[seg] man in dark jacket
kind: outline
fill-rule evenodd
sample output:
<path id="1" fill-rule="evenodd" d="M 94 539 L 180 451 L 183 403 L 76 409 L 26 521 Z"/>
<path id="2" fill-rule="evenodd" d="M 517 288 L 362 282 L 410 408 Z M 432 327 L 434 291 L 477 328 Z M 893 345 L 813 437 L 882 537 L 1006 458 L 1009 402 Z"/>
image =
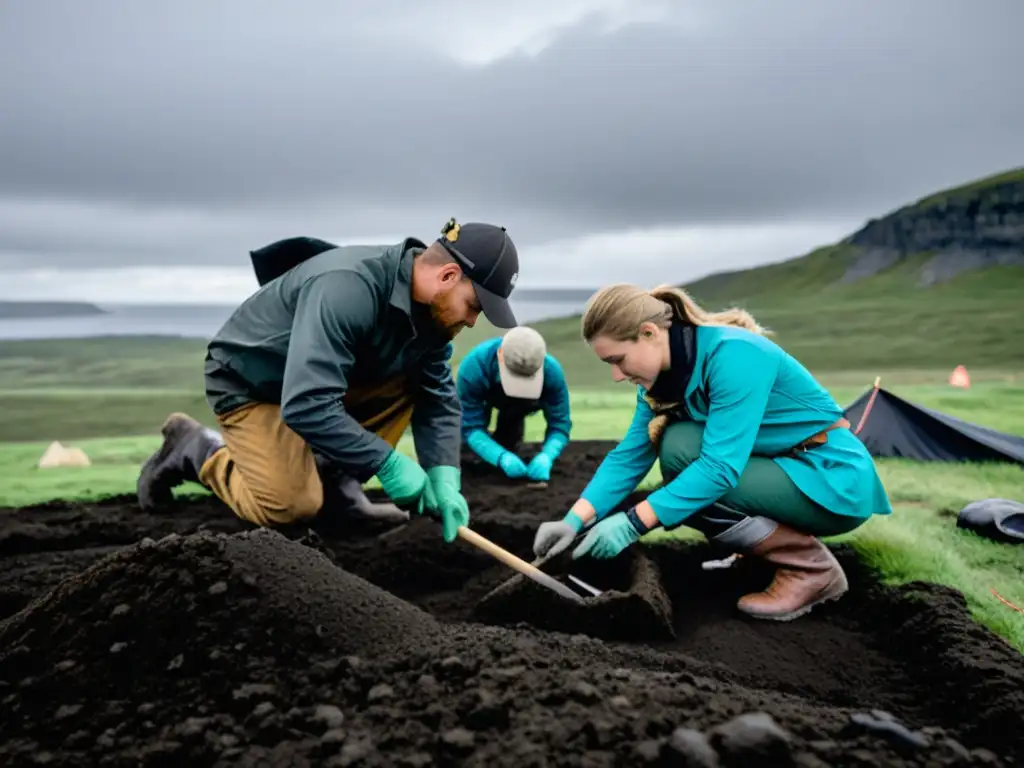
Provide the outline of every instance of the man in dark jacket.
<path id="1" fill-rule="evenodd" d="M 327 247 L 269 280 L 237 309 L 209 344 L 205 365 L 206 396 L 221 429 L 218 434 L 185 414 L 171 414 L 163 425 L 164 444 L 143 466 L 138 481 L 139 505 L 147 509 L 171 502 L 173 488 L 185 481 L 201 482 L 241 518 L 262 526 L 286 524 L 317 515 L 324 503 L 326 477 L 331 491 L 337 485 L 356 511 L 369 512 L 360 485 L 375 476 L 395 505 L 441 517 L 446 541 L 454 540 L 458 526 L 468 524 L 468 506 L 460 490 L 461 411 L 451 368 L 452 340 L 463 327 L 472 327 L 481 312 L 497 327 L 514 327 L 517 323 L 507 301 L 518 276 L 518 252 L 503 227 L 477 223 L 459 225 L 452 219 L 430 246 L 414 238 L 386 246 Z M 411 424 L 418 462 L 395 450 L 400 438 Z M 282 241 L 264 249 L 281 249 Z"/>

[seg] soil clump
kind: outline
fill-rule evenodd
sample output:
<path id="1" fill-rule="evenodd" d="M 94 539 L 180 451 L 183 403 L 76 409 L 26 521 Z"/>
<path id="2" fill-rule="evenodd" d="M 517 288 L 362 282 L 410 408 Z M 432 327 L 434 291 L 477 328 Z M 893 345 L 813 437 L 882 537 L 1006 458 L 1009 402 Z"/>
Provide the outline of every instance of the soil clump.
<path id="1" fill-rule="evenodd" d="M 328 514 L 308 528 L 277 532 L 251 530 L 214 498 L 187 501 L 170 514 L 141 513 L 132 496 L 94 503 L 54 503 L 0 513 L 0 765 L 25 765 L 498 766 L 583 765 L 1008 766 L 1024 762 L 1024 657 L 971 619 L 959 592 L 932 584 L 882 587 L 847 548 L 836 548 L 853 587 L 845 599 L 791 623 L 746 620 L 733 607 L 741 593 L 763 587 L 771 573 L 747 559 L 727 571 L 704 571 L 699 564 L 713 555 L 704 544 L 659 544 L 606 563 L 572 564 L 572 572 L 597 587 L 661 595 L 674 627 L 670 636 L 646 637 L 641 619 L 630 634 L 630 615 L 590 614 L 601 619 L 577 624 L 527 588 L 489 619 L 474 613 L 480 598 L 515 574 L 464 542 L 444 544 L 438 523 L 420 518 L 396 530 L 377 524 L 348 524 Z M 525 488 L 467 457 L 463 477 L 474 529 L 528 560 L 536 526 L 564 514 L 612 443 L 572 443 L 544 489 Z"/>

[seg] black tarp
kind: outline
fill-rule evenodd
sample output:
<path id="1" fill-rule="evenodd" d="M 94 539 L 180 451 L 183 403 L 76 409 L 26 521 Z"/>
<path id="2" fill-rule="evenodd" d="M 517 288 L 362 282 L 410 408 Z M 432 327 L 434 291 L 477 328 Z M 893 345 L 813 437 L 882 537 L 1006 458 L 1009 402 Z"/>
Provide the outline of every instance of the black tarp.
<path id="1" fill-rule="evenodd" d="M 1011 462 L 1024 465 L 1024 438 L 995 431 L 910 402 L 879 387 L 866 419 L 857 435 L 874 457 L 898 457 L 924 461 L 980 462 L 987 461 Z M 851 429 L 856 429 L 874 392 L 872 387 L 845 409 L 845 416 L 851 423 Z"/>

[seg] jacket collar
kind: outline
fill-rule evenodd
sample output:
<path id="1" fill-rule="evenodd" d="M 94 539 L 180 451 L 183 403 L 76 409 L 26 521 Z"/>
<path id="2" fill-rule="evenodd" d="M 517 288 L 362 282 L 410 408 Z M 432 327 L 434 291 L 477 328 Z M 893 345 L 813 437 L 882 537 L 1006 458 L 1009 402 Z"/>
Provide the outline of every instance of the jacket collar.
<path id="1" fill-rule="evenodd" d="M 403 312 L 411 318 L 413 313 L 411 296 L 413 261 L 416 255 L 426 249 L 426 244 L 416 238 L 408 237 L 398 244 L 391 247 L 388 252 L 388 257 L 395 259 L 394 284 L 389 299 L 390 304 Z"/>
<path id="2" fill-rule="evenodd" d="M 674 321 L 669 330 L 669 340 L 671 359 L 671 367 L 659 375 L 647 393 L 655 401 L 663 403 L 674 403 L 682 401 L 690 392 L 695 378 L 693 374 L 696 366 L 697 354 L 696 328 L 692 324 Z"/>

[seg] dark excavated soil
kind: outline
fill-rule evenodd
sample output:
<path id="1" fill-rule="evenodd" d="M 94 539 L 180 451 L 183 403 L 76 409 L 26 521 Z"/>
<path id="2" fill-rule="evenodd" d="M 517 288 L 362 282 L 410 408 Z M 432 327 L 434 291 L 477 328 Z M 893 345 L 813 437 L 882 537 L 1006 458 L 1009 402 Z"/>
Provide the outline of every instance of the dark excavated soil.
<path id="1" fill-rule="evenodd" d="M 792 623 L 756 622 L 735 613 L 734 600 L 771 576 L 754 562 L 723 571 L 702 571 L 700 562 L 710 556 L 704 545 L 636 547 L 614 562 L 571 563 L 565 556 L 546 566 L 555 574 L 570 571 L 608 593 L 573 608 L 462 541 L 446 546 L 435 522 L 419 519 L 397 529 L 345 522 L 325 513 L 312 530 L 254 531 L 214 499 L 191 501 L 164 515 L 145 514 L 128 497 L 92 504 L 54 503 L 0 514 L 0 765 L 196 766 L 659 765 L 931 766 L 1016 765 L 1024 763 L 1024 657 L 970 619 L 960 594 L 928 583 L 884 588 L 844 549 L 838 549 L 853 587 L 846 599 Z M 535 526 L 568 510 L 611 442 L 570 445 L 546 489 L 524 488 L 467 459 L 464 479 L 474 529 L 528 560 Z"/>

